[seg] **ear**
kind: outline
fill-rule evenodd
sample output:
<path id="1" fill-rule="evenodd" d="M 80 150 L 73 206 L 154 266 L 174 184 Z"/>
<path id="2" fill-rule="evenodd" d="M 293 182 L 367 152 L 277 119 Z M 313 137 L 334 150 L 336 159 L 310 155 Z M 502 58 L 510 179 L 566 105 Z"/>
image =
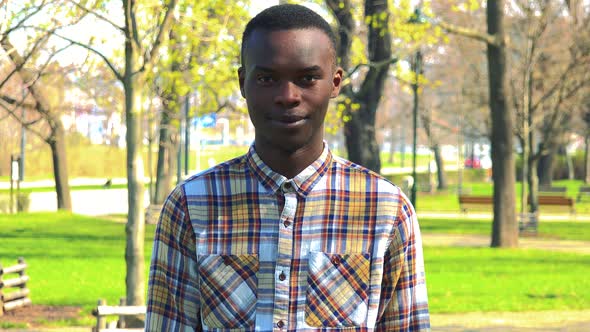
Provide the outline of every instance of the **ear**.
<path id="1" fill-rule="evenodd" d="M 243 98 L 247 98 L 245 96 L 244 84 L 245 78 L 245 69 L 242 67 L 241 66 L 238 70 L 238 76 L 240 88 L 240 91 Z"/>
<path id="2" fill-rule="evenodd" d="M 337 67 L 333 75 L 332 88 L 331 98 L 334 98 L 338 96 L 340 91 L 343 79 L 343 70 L 341 67 Z"/>

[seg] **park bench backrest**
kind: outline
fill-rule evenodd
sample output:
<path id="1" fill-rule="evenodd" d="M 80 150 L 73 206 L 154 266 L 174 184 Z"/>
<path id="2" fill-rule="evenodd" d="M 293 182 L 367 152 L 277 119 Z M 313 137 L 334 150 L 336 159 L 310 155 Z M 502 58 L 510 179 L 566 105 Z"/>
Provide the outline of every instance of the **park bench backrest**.
<path id="1" fill-rule="evenodd" d="M 540 195 L 542 195 L 545 193 L 563 193 L 563 194 L 567 193 L 567 187 L 560 187 L 544 186 L 540 186 L 538 190 Z"/>
<path id="2" fill-rule="evenodd" d="M 5 267 L 3 268 L 0 263 L 0 317 L 6 312 L 25 306 L 30 305 L 31 301 L 29 297 L 30 290 L 26 287 L 26 283 L 29 281 L 29 277 L 25 273 L 27 265 L 22 257 L 20 257 L 16 265 Z M 18 276 L 14 278 L 6 278 L 10 274 L 18 274 Z M 6 291 L 7 289 L 11 289 L 13 288 L 19 288 L 16 290 Z"/>
<path id="3" fill-rule="evenodd" d="M 125 328 L 124 319 L 125 316 L 140 316 L 146 314 L 146 306 L 129 306 L 125 305 L 125 299 L 121 297 L 119 306 L 111 306 L 107 305 L 106 300 L 102 299 L 98 301 L 98 306 L 91 312 L 97 319 L 96 326 L 92 328 L 92 332 L 111 331 L 113 332 L 118 331 L 143 331 L 143 328 L 134 328 L 136 329 Z M 115 322 L 107 322 L 106 318 L 109 316 L 117 316 L 118 320 Z"/>

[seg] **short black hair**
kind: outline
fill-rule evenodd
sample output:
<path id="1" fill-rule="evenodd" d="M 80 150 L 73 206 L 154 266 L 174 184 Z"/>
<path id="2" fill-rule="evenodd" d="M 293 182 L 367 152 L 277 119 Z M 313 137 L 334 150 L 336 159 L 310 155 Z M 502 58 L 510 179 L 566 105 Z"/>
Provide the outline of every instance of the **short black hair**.
<path id="1" fill-rule="evenodd" d="M 323 31 L 329 37 L 333 52 L 334 62 L 336 66 L 336 44 L 337 46 L 336 36 L 329 23 L 318 14 L 312 10 L 304 6 L 292 4 L 282 4 L 267 8 L 258 14 L 248 22 L 242 35 L 241 56 L 242 65 L 244 65 L 244 57 L 247 41 L 253 31 L 257 29 L 269 31 L 274 31 L 300 29 L 310 29 L 314 28 Z"/>

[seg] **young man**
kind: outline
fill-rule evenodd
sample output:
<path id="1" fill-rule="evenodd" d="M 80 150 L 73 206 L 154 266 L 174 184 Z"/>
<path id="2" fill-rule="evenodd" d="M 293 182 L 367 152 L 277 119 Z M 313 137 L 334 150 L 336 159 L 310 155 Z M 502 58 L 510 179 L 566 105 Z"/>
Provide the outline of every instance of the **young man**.
<path id="1" fill-rule="evenodd" d="M 311 10 L 295 5 L 280 5 L 265 10 L 248 23 L 242 38 L 242 66 L 238 72 L 241 92 L 247 103 L 249 114 L 255 128 L 255 141 L 246 155 L 221 164 L 190 178 L 175 189 L 166 200 L 156 234 L 150 274 L 146 331 L 413 331 L 430 329 L 420 233 L 414 209 L 398 188 L 371 171 L 332 155 L 323 139 L 324 120 L 330 100 L 338 95 L 344 71 L 336 65 L 335 37 L 328 23 Z"/>

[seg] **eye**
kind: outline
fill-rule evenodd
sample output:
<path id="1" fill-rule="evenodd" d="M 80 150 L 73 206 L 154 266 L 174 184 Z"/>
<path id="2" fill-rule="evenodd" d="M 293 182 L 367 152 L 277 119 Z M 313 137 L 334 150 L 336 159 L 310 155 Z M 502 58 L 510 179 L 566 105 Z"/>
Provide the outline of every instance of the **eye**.
<path id="1" fill-rule="evenodd" d="M 258 83 L 264 85 L 268 85 L 274 83 L 275 81 L 274 77 L 272 75 L 262 74 L 264 75 L 259 75 L 256 80 L 257 80 Z"/>
<path id="2" fill-rule="evenodd" d="M 307 84 L 307 85 L 315 83 L 319 78 L 317 75 L 313 75 L 309 74 L 310 75 L 305 75 L 301 77 L 301 81 L 305 84 Z"/>

